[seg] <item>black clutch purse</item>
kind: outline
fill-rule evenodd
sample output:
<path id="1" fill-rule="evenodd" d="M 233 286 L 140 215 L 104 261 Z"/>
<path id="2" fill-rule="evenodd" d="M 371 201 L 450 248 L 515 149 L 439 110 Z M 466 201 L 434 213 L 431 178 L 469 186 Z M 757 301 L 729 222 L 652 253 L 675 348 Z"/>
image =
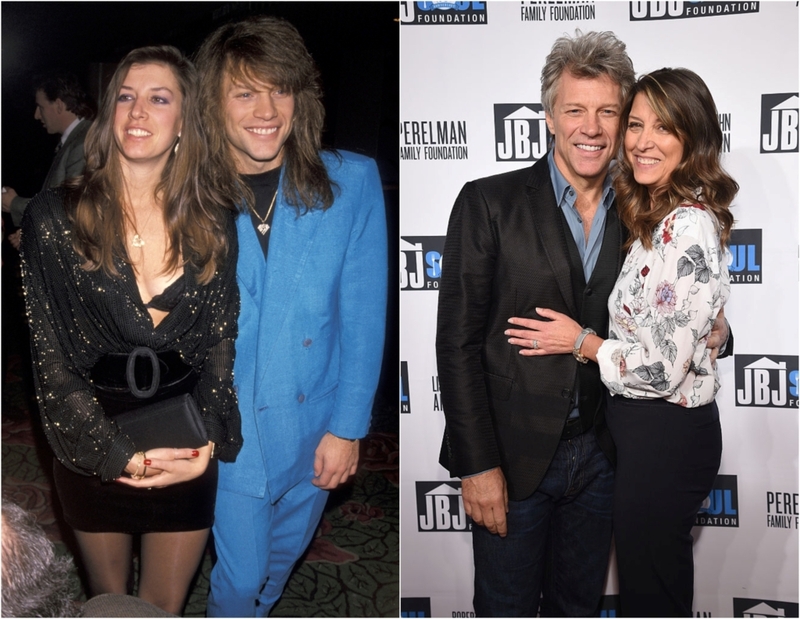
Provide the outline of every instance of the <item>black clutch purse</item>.
<path id="1" fill-rule="evenodd" d="M 132 440 L 138 452 L 161 447 L 196 448 L 205 446 L 208 441 L 206 429 L 196 403 L 191 394 L 197 381 L 197 373 L 182 361 L 175 351 L 156 354 L 151 348 L 139 347 L 129 354 L 108 354 L 98 361 L 90 373 L 95 387 L 95 396 L 108 416 L 113 419 Z M 142 389 L 139 385 L 149 383 L 149 387 Z"/>
<path id="2" fill-rule="evenodd" d="M 197 406 L 192 396 L 188 394 L 174 397 L 119 414 L 113 417 L 123 432 L 129 436 L 139 452 L 161 447 L 188 448 L 197 448 L 205 446 L 208 441 L 207 433 Z"/>

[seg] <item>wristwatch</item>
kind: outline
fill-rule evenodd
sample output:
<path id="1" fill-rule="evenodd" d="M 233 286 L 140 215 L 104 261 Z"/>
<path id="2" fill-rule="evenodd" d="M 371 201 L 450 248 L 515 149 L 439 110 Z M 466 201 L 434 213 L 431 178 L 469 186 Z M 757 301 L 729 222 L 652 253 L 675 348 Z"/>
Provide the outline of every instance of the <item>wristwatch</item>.
<path id="1" fill-rule="evenodd" d="M 596 336 L 596 331 L 590 328 L 586 327 L 580 333 L 576 340 L 572 353 L 575 358 L 579 363 L 586 364 L 589 359 L 580 353 L 580 349 L 583 342 L 585 338 L 588 334 L 595 334 Z"/>

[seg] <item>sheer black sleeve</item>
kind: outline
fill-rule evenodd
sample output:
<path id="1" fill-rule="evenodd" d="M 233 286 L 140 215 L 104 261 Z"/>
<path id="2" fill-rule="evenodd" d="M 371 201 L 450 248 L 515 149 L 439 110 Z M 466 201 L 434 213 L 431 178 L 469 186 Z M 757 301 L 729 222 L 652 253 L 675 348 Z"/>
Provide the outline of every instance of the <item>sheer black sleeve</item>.
<path id="1" fill-rule="evenodd" d="M 234 221 L 232 216 L 229 221 L 228 236 L 230 250 L 224 264 L 219 267 L 206 296 L 206 310 L 211 318 L 207 328 L 210 335 L 208 347 L 198 352 L 202 360 L 200 368 L 200 379 L 195 390 L 195 397 L 202 413 L 210 440 L 216 444 L 215 455 L 224 461 L 234 461 L 242 445 L 241 424 L 237 400 L 233 385 L 233 367 L 239 310 L 239 293 L 235 275 L 238 246 Z"/>
<path id="2" fill-rule="evenodd" d="M 72 471 L 89 475 L 97 475 L 106 482 L 118 478 L 135 451 L 134 445 L 105 414 L 94 398 L 86 367 L 93 363 L 92 354 L 86 348 L 81 327 L 80 293 L 73 284 L 72 270 L 74 263 L 70 236 L 59 195 L 49 191 L 37 195 L 26 210 L 22 225 L 22 246 L 23 282 L 31 333 L 31 343 L 35 385 L 44 432 L 58 460 Z"/>

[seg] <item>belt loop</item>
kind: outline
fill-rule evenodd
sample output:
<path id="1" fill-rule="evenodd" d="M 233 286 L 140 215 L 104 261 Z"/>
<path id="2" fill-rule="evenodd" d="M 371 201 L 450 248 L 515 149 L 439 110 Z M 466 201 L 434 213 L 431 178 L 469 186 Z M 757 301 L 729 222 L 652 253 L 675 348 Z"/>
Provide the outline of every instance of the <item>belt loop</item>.
<path id="1" fill-rule="evenodd" d="M 160 366 L 158 358 L 153 350 L 147 347 L 137 347 L 132 351 L 128 357 L 126 369 L 126 378 L 128 386 L 131 392 L 135 397 L 143 399 L 152 397 L 156 392 L 160 384 Z M 143 356 L 149 358 L 151 362 L 153 371 L 153 377 L 149 388 L 145 390 L 139 389 L 136 383 L 135 372 L 135 363 L 138 356 Z"/>

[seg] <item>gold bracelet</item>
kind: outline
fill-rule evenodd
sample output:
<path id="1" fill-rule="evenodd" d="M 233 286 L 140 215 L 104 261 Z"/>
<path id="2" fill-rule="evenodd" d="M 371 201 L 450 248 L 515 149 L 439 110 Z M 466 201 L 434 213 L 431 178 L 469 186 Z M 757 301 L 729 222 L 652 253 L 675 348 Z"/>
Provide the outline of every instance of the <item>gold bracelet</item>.
<path id="1" fill-rule="evenodd" d="M 146 457 L 145 452 L 140 451 L 135 454 L 140 456 L 140 460 L 137 466 L 136 472 L 133 474 L 131 474 L 131 478 L 137 480 L 143 479 L 145 477 L 144 473 L 140 475 L 139 472 L 142 466 Z M 146 472 L 146 466 L 145 468 L 145 474 Z"/>

